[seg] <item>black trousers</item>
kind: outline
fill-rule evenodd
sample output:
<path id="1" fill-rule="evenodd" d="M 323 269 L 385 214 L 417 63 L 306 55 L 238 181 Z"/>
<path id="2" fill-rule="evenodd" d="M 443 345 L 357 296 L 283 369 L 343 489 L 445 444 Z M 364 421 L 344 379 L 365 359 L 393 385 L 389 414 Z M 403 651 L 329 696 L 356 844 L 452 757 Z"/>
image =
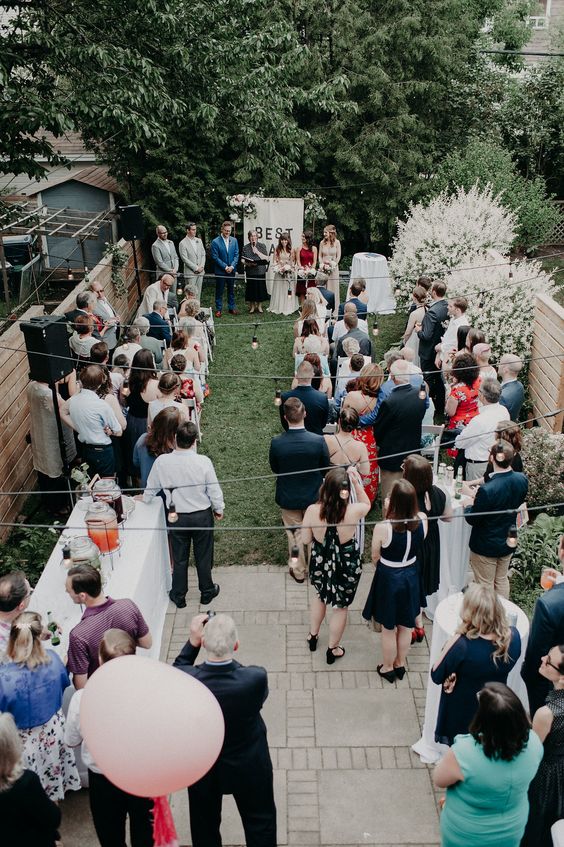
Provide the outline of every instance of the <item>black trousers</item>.
<path id="1" fill-rule="evenodd" d="M 276 808 L 274 800 L 272 768 L 249 765 L 249 773 L 242 774 L 236 786 L 228 786 L 232 790 L 226 790 L 214 769 L 201 780 L 188 789 L 189 798 L 191 834 L 193 847 L 222 847 L 220 831 L 223 794 L 232 794 L 236 803 L 243 824 L 246 847 L 276 847 L 277 842 L 276 827 Z"/>
<path id="2" fill-rule="evenodd" d="M 89 770 L 89 795 L 91 812 L 97 836 L 101 847 L 126 847 L 126 821 L 128 814 L 130 821 L 130 835 L 131 847 L 153 847 L 152 822 L 153 798 L 143 798 L 128 794 L 114 785 L 103 775 Z"/>
<path id="3" fill-rule="evenodd" d="M 420 365 L 425 376 L 425 380 L 429 387 L 429 394 L 433 401 L 435 407 L 435 411 L 440 415 L 444 415 L 445 405 L 445 388 L 441 370 L 436 367 L 434 357 L 432 359 L 420 358 Z"/>
<path id="4" fill-rule="evenodd" d="M 68 481 L 62 476 L 56 478 L 52 478 L 37 470 L 38 481 L 39 487 L 42 493 L 41 499 L 45 508 L 52 514 L 60 512 L 69 506 L 70 501 L 68 493 L 53 493 L 69 490 Z"/>
<path id="5" fill-rule="evenodd" d="M 99 446 L 86 444 L 79 442 L 79 453 L 85 462 L 88 464 L 90 477 L 97 473 L 102 477 L 114 476 L 116 470 L 114 452 L 112 444 Z"/>
<path id="6" fill-rule="evenodd" d="M 176 601 L 183 600 L 188 590 L 188 565 L 191 543 L 194 545 L 194 556 L 198 577 L 198 586 L 201 593 L 205 593 L 213 590 L 213 583 L 211 573 L 213 564 L 214 532 L 203 529 L 190 529 L 194 527 L 213 527 L 213 516 L 211 508 L 191 513 L 178 513 L 178 521 L 174 524 L 169 524 L 169 533 L 173 563 L 173 570 L 171 596 Z"/>

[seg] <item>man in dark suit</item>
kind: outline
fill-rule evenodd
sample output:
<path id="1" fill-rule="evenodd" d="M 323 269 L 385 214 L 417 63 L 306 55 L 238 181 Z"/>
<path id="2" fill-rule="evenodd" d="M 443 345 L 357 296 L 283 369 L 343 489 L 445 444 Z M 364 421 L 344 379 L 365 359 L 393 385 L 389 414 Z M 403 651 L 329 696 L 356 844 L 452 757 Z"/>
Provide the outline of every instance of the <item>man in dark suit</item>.
<path id="1" fill-rule="evenodd" d="M 321 435 L 328 420 L 329 410 L 328 400 L 326 395 L 312 387 L 311 383 L 314 375 L 313 366 L 308 361 L 301 361 L 296 373 L 298 383 L 297 387 L 282 393 L 282 403 L 280 407 L 280 416 L 283 427 L 288 430 L 288 423 L 284 414 L 284 402 L 291 397 L 297 397 L 303 404 L 306 410 L 305 427 L 308 431 Z"/>
<path id="2" fill-rule="evenodd" d="M 544 705 L 547 695 L 552 688 L 551 682 L 539 674 L 539 669 L 542 657 L 548 654 L 552 647 L 564 644 L 564 578 L 561 571 L 554 569 L 552 573 L 555 583 L 551 590 L 547 590 L 536 602 L 525 657 L 521 671 L 521 675 L 527 688 L 531 718 L 540 707 Z M 559 541 L 558 555 L 562 569 L 564 570 L 564 534 Z"/>
<path id="3" fill-rule="evenodd" d="M 524 399 L 524 385 L 518 380 L 518 376 L 522 368 L 522 361 L 516 354 L 503 354 L 499 361 L 498 373 L 501 378 L 501 392 L 500 403 L 508 409 L 511 421 L 518 422 L 520 413 Z"/>
<path id="4" fill-rule="evenodd" d="M 211 257 L 213 261 L 216 284 L 215 304 L 216 308 L 216 317 L 221 317 L 223 306 L 223 294 L 225 285 L 227 281 L 228 295 L 228 309 L 230 314 L 237 314 L 234 291 L 236 270 L 239 259 L 239 247 L 236 239 L 231 236 L 232 225 L 230 221 L 224 221 L 221 228 L 221 234 L 214 239 L 211 244 Z"/>
<path id="5" fill-rule="evenodd" d="M 372 345 L 368 334 L 361 330 L 358 325 L 358 314 L 347 312 L 343 320 L 346 333 L 340 337 L 336 345 L 334 356 L 335 362 L 340 357 L 346 356 L 343 349 L 343 342 L 348 338 L 354 338 L 359 341 L 360 349 L 360 353 L 365 356 L 371 356 L 372 350 Z"/>
<path id="6" fill-rule="evenodd" d="M 360 278 L 354 280 L 350 288 L 350 298 L 344 303 L 340 304 L 338 312 L 339 319 L 342 319 L 344 315 L 344 306 L 348 303 L 352 303 L 356 306 L 359 319 L 366 319 L 368 311 L 368 304 L 360 299 L 360 295 L 366 290 L 366 283 L 364 279 Z"/>
<path id="7" fill-rule="evenodd" d="M 153 306 L 153 311 L 143 316 L 149 321 L 150 327 L 147 335 L 159 341 L 165 341 L 168 347 L 171 341 L 172 335 L 170 323 L 168 316 L 168 309 L 165 300 L 156 300 Z"/>
<path id="8" fill-rule="evenodd" d="M 328 467 L 330 463 L 327 445 L 323 437 L 307 431 L 304 425 L 305 410 L 304 405 L 298 398 L 292 396 L 285 401 L 282 407 L 288 432 L 272 439 L 269 457 L 270 467 L 277 476 L 275 502 L 280 506 L 284 525 L 288 527 L 289 567 L 290 576 L 297 582 L 304 583 L 307 572 L 307 550 L 301 542 L 301 530 L 292 528 L 301 526 L 306 508 L 317 500 L 320 486 L 323 480 L 323 473 L 321 469 Z M 298 560 L 292 563 L 292 549 L 295 544 L 298 548 Z"/>
<path id="9" fill-rule="evenodd" d="M 220 705 L 225 720 L 225 738 L 219 757 L 209 772 L 196 783 L 188 788 L 190 811 L 191 834 L 193 847 L 221 847 L 222 842 L 220 832 L 222 799 L 224 794 L 233 794 L 242 820 L 247 847 L 276 847 L 276 810 L 273 791 L 273 771 L 268 745 L 266 727 L 260 713 L 268 694 L 267 672 L 263 667 L 242 665 L 232 657 L 240 645 L 233 619 L 223 613 L 210 618 L 208 614 L 199 614 L 192 619 L 189 639 L 174 663 L 175 667 L 189 674 L 209 688 Z M 206 659 L 202 665 L 194 666 L 202 645 L 206 652 Z"/>
<path id="10" fill-rule="evenodd" d="M 103 323 L 98 316 L 94 315 L 94 307 L 97 299 L 95 294 L 89 290 L 79 292 L 76 298 L 76 308 L 65 313 L 65 318 L 69 325 L 69 332 L 76 330 L 76 325 L 74 322 L 79 315 L 84 315 L 91 316 L 94 320 L 94 328 L 92 334 L 95 338 L 102 340 L 102 335 L 100 330 L 103 328 Z"/>
<path id="11" fill-rule="evenodd" d="M 419 350 L 420 364 L 429 387 L 429 393 L 434 402 L 435 412 L 439 415 L 444 415 L 445 401 L 445 390 L 442 373 L 435 365 L 436 353 L 436 347 L 440 342 L 448 324 L 448 304 L 445 298 L 446 292 L 446 286 L 441 280 L 433 284 L 431 288 L 431 305 L 426 312 L 421 325 L 421 329 L 417 333 L 419 340 Z"/>
<path id="12" fill-rule="evenodd" d="M 380 471 L 382 504 L 389 495 L 394 482 L 402 477 L 402 464 L 407 454 L 420 452 L 421 443 L 422 423 L 426 407 L 426 400 L 419 397 L 419 389 L 410 384 L 410 364 L 401 358 L 390 365 L 390 374 L 394 387 L 387 398 L 381 404 L 373 426 L 378 452 L 378 460 Z"/>
<path id="13" fill-rule="evenodd" d="M 467 509 L 465 515 L 466 520 L 472 527 L 469 544 L 470 550 L 470 564 L 476 582 L 493 587 L 498 594 L 509 599 L 509 586 L 508 571 L 512 550 L 507 544 L 508 531 L 515 522 L 517 511 L 526 499 L 528 488 L 528 480 L 524 474 L 513 471 L 514 450 L 511 444 L 504 440 L 494 442 L 493 436 L 489 459 L 493 465 L 493 472 L 488 480 L 479 487 L 472 506 Z M 501 512 L 498 514 L 483 514 L 489 512 Z"/>

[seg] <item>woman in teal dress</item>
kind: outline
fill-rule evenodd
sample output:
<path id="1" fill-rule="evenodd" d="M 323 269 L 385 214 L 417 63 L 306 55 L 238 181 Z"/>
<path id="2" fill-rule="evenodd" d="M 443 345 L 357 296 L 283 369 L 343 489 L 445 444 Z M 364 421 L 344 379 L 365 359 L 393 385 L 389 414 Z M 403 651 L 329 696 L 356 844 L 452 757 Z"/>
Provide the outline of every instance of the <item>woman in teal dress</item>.
<path id="1" fill-rule="evenodd" d="M 513 691 L 501 683 L 489 682 L 478 693 L 478 709 L 467 734 L 456 736 L 453 745 L 436 767 L 433 779 L 436 788 L 447 788 L 446 799 L 441 816 L 442 847 L 518 847 L 526 825 L 529 811 L 528 788 L 537 771 L 543 755 L 542 745 L 536 733 L 531 730 L 528 718 L 520 701 Z"/>

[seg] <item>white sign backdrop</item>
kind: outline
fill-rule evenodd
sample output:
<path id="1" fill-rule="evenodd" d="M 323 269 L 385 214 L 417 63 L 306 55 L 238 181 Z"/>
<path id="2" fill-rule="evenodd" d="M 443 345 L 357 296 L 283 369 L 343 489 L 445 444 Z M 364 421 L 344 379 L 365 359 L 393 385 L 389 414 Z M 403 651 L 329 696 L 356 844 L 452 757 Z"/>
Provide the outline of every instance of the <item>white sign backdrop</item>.
<path id="1" fill-rule="evenodd" d="M 282 232 L 289 232 L 292 243 L 292 247 L 301 246 L 301 236 L 304 225 L 304 203 L 303 198 L 275 198 L 251 197 L 256 209 L 254 216 L 245 216 L 243 223 L 243 243 L 247 243 L 248 239 L 247 234 L 250 229 L 256 229 L 258 234 L 258 240 L 266 245 L 268 254 L 271 259 L 271 265 L 267 274 L 267 289 L 270 295 L 272 291 L 273 273 L 272 267 L 274 251 L 278 244 L 278 238 Z"/>

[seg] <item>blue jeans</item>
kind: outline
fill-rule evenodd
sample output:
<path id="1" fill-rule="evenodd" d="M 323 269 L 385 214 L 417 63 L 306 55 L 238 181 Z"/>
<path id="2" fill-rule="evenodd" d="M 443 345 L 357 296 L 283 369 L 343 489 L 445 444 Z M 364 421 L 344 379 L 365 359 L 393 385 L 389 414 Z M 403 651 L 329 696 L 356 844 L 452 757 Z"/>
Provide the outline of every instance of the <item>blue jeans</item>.
<path id="1" fill-rule="evenodd" d="M 228 298 L 228 310 L 235 310 L 235 296 L 234 292 L 235 280 L 235 274 L 220 274 L 215 273 L 216 283 L 215 303 L 216 311 L 222 311 L 223 305 L 223 294 L 225 285 L 227 282 Z"/>

